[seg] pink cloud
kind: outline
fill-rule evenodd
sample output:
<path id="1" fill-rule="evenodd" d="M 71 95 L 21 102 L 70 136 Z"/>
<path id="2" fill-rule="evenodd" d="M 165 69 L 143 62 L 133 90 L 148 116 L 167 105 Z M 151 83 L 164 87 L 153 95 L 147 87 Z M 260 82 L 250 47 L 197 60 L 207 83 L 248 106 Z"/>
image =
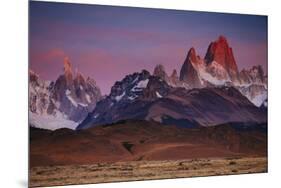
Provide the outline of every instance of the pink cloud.
<path id="1" fill-rule="evenodd" d="M 31 63 L 36 63 L 42 61 L 49 61 L 57 58 L 61 58 L 66 56 L 64 51 L 58 48 L 54 48 L 46 52 L 45 51 L 41 52 L 36 52 L 36 50 L 32 51 L 30 58 L 31 59 Z"/>
<path id="2" fill-rule="evenodd" d="M 61 72 L 63 64 L 63 59 L 66 55 L 65 53 L 62 49 L 56 48 L 54 48 L 47 51 L 38 51 L 37 49 L 33 49 L 31 53 L 30 54 L 30 67 L 35 71 L 44 79 L 55 79 Z"/>

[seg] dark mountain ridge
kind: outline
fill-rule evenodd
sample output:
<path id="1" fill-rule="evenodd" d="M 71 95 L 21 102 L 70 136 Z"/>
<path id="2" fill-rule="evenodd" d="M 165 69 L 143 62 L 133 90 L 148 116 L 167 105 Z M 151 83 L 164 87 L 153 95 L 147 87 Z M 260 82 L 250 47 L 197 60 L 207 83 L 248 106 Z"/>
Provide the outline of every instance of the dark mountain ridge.
<path id="1" fill-rule="evenodd" d="M 122 81 L 118 82 L 112 87 L 111 94 L 104 99 L 98 102 L 96 107 L 77 128 L 77 130 L 87 128 L 98 125 L 110 124 L 122 120 L 132 119 L 154 121 L 164 124 L 171 123 L 182 126 L 186 124 L 187 127 L 202 126 L 210 126 L 230 122 L 246 122 L 263 123 L 267 121 L 266 113 L 262 110 L 254 105 L 235 88 L 230 86 L 210 87 L 188 89 L 177 87 L 172 87 L 164 80 L 159 77 L 150 75 L 146 70 L 141 72 L 126 76 Z"/>

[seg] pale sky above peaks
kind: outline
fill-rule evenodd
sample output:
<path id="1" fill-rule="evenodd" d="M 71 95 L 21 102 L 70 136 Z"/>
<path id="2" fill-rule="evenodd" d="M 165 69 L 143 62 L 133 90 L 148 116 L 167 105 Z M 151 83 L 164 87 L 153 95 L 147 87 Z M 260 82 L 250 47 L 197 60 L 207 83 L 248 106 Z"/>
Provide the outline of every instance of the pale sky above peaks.
<path id="1" fill-rule="evenodd" d="M 42 79 L 55 80 L 63 71 L 64 57 L 69 57 L 73 70 L 78 69 L 83 75 L 93 77 L 101 89 L 103 94 L 107 94 L 114 82 L 121 79 L 128 74 L 146 69 L 152 73 L 154 68 L 158 64 L 163 64 L 169 76 L 175 68 L 178 73 L 190 48 L 194 47 L 197 54 L 204 58 L 209 44 L 221 35 L 225 36 L 233 50 L 239 70 L 260 64 L 267 72 L 267 17 L 250 15 L 210 13 L 202 12 L 169 10 L 136 8 L 60 3 L 38 2 L 30 2 L 29 38 L 30 68 L 40 75 Z"/>

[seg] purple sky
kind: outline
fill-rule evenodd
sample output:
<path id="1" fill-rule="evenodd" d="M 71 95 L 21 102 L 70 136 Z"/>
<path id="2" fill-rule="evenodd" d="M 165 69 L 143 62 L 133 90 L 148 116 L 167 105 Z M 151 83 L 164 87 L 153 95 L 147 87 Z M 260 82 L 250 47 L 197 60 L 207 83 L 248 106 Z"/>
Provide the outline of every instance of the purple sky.
<path id="1" fill-rule="evenodd" d="M 135 8 L 58 3 L 38 2 L 30 2 L 30 68 L 39 74 L 42 79 L 54 80 L 63 72 L 63 58 L 68 56 L 73 66 L 85 75 L 94 78 L 101 89 L 103 94 L 107 94 L 115 81 L 120 80 L 127 74 L 147 69 L 152 72 L 156 64 L 163 64 L 169 74 L 175 69 L 179 71 L 189 49 L 193 46 L 200 57 L 204 57 L 208 46 L 210 42 L 216 40 L 219 35 L 224 35 L 233 49 L 236 61 L 240 70 L 260 63 L 267 72 L 267 17 L 236 14 L 227 14 L 169 10 Z"/>

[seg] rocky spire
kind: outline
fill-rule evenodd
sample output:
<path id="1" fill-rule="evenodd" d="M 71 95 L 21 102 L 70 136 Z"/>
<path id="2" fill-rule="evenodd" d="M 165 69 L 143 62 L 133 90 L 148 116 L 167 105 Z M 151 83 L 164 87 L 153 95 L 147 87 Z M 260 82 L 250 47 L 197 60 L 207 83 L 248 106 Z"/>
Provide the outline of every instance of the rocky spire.
<path id="1" fill-rule="evenodd" d="M 258 66 L 253 66 L 252 68 L 248 70 L 242 69 L 242 70 L 239 74 L 239 79 L 240 77 L 241 84 L 247 84 L 251 83 L 260 84 L 266 84 L 266 75 L 265 77 L 263 69 L 261 65 L 256 65 Z"/>
<path id="2" fill-rule="evenodd" d="M 164 66 L 161 64 L 157 64 L 159 65 L 155 65 L 157 66 L 155 67 L 153 75 L 156 76 L 157 76 L 163 80 L 167 81 L 168 79 L 168 75 L 166 74 Z"/>
<path id="3" fill-rule="evenodd" d="M 174 86 L 178 86 L 179 84 L 179 79 L 176 69 L 174 69 L 170 77 L 169 76 L 170 83 Z"/>
<path id="4" fill-rule="evenodd" d="M 194 48 L 192 47 L 189 51 L 187 56 L 188 56 L 191 62 L 197 62 L 197 56 Z"/>
<path id="5" fill-rule="evenodd" d="M 201 84 L 197 71 L 194 66 L 197 62 L 197 58 L 196 53 L 194 48 L 191 48 L 189 51 L 187 56 L 184 62 L 184 63 L 181 68 L 180 75 L 180 80 L 186 83 L 191 87 L 201 87 Z"/>
<path id="6" fill-rule="evenodd" d="M 231 47 L 229 47 L 227 40 L 224 36 L 219 36 L 219 37 L 216 41 L 212 42 L 211 43 L 208 48 L 205 58 L 206 65 L 208 65 L 215 61 L 223 67 L 228 73 L 232 81 L 238 81 L 239 79 L 238 70 L 236 62 L 234 57 L 233 52 Z"/>
<path id="7" fill-rule="evenodd" d="M 176 69 L 174 69 L 171 75 L 171 78 L 177 79 L 178 77 L 178 75 Z"/>
<path id="8" fill-rule="evenodd" d="M 251 74 L 253 78 L 253 82 L 261 83 L 265 83 L 264 74 L 264 73 L 263 69 L 261 65 L 256 65 L 258 66 L 253 66 L 251 70 L 250 69 L 251 73 Z"/>
<path id="9" fill-rule="evenodd" d="M 71 84 L 71 83 L 73 80 L 72 66 L 70 62 L 68 57 L 65 57 L 64 60 L 64 75 L 66 79 L 66 81 L 68 85 Z"/>
<path id="10" fill-rule="evenodd" d="M 39 77 L 40 76 L 33 71 L 34 70 L 29 70 L 29 83 L 34 83 L 38 82 Z"/>

